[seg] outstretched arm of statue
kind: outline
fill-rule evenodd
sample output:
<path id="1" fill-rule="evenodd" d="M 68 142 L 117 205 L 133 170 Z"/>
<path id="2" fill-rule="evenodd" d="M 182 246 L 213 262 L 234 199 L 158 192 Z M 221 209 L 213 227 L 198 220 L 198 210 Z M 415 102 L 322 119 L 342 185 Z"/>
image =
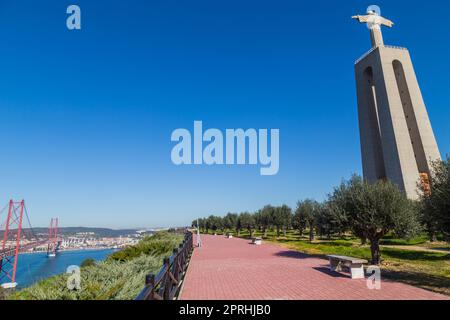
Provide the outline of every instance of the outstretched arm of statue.
<path id="1" fill-rule="evenodd" d="M 387 19 L 377 15 L 365 15 L 363 16 L 359 15 L 355 15 L 357 16 L 352 16 L 352 19 L 356 19 L 357 20 L 361 23 L 375 23 L 377 24 L 386 26 L 391 28 L 394 24 L 393 22 Z"/>
<path id="2" fill-rule="evenodd" d="M 366 16 L 356 15 L 357 16 L 352 16 L 352 19 L 356 19 L 361 23 L 367 23 L 368 21 L 369 16 L 367 14 Z"/>
<path id="3" fill-rule="evenodd" d="M 385 18 L 381 17 L 380 16 L 381 20 L 380 21 L 382 25 L 392 28 L 394 24 L 393 22 Z"/>

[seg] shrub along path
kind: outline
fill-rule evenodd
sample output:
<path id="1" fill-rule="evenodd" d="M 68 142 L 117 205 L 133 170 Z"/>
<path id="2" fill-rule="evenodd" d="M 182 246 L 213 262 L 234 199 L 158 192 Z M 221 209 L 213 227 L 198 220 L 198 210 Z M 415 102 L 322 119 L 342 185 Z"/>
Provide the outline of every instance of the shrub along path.
<path id="1" fill-rule="evenodd" d="M 202 235 L 203 247 L 195 249 L 185 280 L 181 298 L 185 300 L 210 300 L 214 299 L 233 300 L 249 300 L 288 299 L 292 300 L 315 299 L 334 300 L 338 299 L 369 300 L 381 300 L 385 299 L 396 300 L 449 299 L 445 296 L 405 284 L 382 279 L 382 285 L 381 290 L 369 290 L 365 280 L 351 280 L 348 274 L 329 272 L 328 261 L 296 252 L 274 244 L 265 243 L 261 246 L 254 246 L 247 240 L 238 238 L 228 239 L 223 236 Z"/>

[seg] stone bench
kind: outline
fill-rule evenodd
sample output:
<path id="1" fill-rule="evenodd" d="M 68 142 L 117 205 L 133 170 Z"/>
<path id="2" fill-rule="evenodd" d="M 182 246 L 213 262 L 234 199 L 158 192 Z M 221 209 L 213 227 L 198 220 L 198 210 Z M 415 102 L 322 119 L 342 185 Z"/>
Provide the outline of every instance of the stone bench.
<path id="1" fill-rule="evenodd" d="M 257 245 L 261 245 L 262 243 L 262 238 L 258 237 L 254 237 L 253 239 L 252 237 L 252 244 Z"/>
<path id="2" fill-rule="evenodd" d="M 349 268 L 351 273 L 351 279 L 364 279 L 365 275 L 364 274 L 364 269 L 363 265 L 368 263 L 368 261 L 364 259 L 355 258 L 343 256 L 333 255 L 327 255 L 330 263 L 330 270 L 337 272 L 341 272 L 343 266 Z"/>

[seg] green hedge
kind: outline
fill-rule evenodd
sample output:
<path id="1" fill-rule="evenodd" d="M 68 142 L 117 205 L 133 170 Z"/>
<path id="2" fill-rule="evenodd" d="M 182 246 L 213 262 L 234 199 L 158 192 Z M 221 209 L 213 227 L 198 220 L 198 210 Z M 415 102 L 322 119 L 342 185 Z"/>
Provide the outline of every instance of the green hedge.
<path id="1" fill-rule="evenodd" d="M 151 237 L 147 237 L 134 246 L 115 253 L 105 260 L 94 265 L 88 266 L 81 268 L 81 290 L 69 290 L 67 287 L 67 282 L 69 275 L 65 274 L 58 275 L 41 281 L 29 287 L 15 293 L 8 297 L 8 299 L 17 300 L 133 300 L 143 288 L 146 274 L 155 273 L 161 268 L 163 258 L 169 256 L 172 252 L 182 241 L 184 235 L 165 232 L 161 232 Z"/>

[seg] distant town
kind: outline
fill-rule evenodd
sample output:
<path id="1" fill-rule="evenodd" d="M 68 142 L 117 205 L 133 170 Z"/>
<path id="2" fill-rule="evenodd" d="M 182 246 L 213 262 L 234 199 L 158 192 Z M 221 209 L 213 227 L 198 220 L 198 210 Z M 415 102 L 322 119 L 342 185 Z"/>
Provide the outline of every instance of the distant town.
<path id="1" fill-rule="evenodd" d="M 120 249 L 134 245 L 141 239 L 146 236 L 150 236 L 156 232 L 161 231 L 168 230 L 168 228 L 135 229 L 126 229 L 118 230 L 103 228 L 68 227 L 58 229 L 58 251 L 69 251 L 95 249 Z M 21 238 L 21 245 L 26 248 L 27 244 L 38 241 L 43 241 L 43 245 L 31 248 L 21 252 L 23 253 L 46 252 L 48 245 L 45 241 L 49 236 L 47 229 L 43 228 L 38 228 L 34 229 L 24 229 Z M 6 242 L 6 247 L 14 247 L 16 239 L 11 239 Z"/>

